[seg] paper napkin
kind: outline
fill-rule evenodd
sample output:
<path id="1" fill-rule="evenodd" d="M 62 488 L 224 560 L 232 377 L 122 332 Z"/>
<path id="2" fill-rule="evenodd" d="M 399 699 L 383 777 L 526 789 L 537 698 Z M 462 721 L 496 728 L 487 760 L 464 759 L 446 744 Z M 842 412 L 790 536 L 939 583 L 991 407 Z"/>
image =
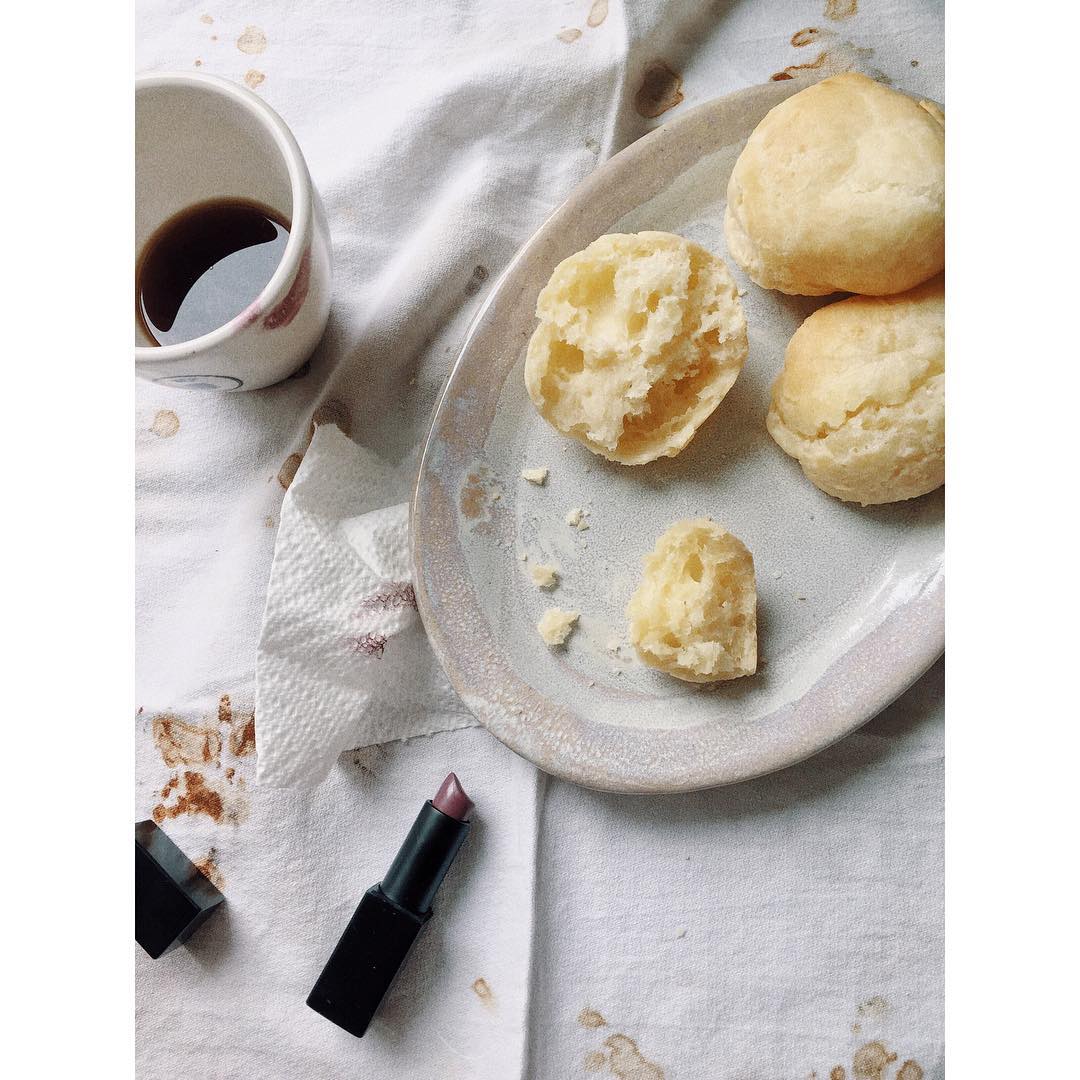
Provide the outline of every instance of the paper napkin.
<path id="1" fill-rule="evenodd" d="M 434 659 L 416 609 L 409 559 L 407 495 L 410 477 L 344 436 L 334 425 L 320 425 L 286 494 L 281 513 L 256 663 L 257 782 L 274 786 L 310 786 L 322 780 L 342 751 L 475 724 Z"/>

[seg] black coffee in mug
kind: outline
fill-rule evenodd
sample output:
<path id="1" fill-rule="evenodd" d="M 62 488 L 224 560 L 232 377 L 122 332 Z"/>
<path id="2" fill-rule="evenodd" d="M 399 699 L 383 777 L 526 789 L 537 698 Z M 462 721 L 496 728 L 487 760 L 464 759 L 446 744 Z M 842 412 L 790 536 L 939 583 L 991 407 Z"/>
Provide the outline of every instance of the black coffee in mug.
<path id="1" fill-rule="evenodd" d="M 282 258 L 289 236 L 290 223 L 272 208 L 244 198 L 221 198 L 198 203 L 170 217 L 150 235 L 137 259 L 135 279 L 137 319 L 155 345 L 168 345 L 191 340 L 225 325 L 253 302 L 270 280 Z"/>

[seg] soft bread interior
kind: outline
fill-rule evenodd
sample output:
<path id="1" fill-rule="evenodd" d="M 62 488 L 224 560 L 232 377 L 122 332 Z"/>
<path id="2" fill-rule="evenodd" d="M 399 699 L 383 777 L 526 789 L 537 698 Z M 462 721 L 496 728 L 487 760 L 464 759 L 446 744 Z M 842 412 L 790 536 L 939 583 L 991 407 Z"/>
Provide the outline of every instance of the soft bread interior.
<path id="1" fill-rule="evenodd" d="M 676 522 L 659 538 L 653 551 L 645 557 L 643 578 L 629 603 L 630 639 L 646 663 L 685 681 L 699 682 L 731 679 L 754 673 L 757 665 L 756 620 L 757 599 L 753 557 L 740 540 L 707 518 Z"/>
<path id="2" fill-rule="evenodd" d="M 608 459 L 637 465 L 680 452 L 736 380 L 747 353 L 746 326 L 734 283 L 725 265 L 700 247 L 672 234 L 606 235 L 559 265 L 537 301 L 539 324 L 530 342 L 526 363 L 526 383 L 531 398 L 546 421 Z"/>

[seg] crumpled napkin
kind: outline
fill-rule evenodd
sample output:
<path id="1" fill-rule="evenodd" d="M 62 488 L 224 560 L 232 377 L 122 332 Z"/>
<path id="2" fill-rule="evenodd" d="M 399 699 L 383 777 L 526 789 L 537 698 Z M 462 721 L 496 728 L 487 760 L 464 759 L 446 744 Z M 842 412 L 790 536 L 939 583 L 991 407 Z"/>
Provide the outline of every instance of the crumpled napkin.
<path id="1" fill-rule="evenodd" d="M 409 558 L 407 502 L 399 501 L 409 488 L 409 478 L 364 447 L 358 446 L 332 425 L 319 426 L 283 501 L 256 662 L 257 783 L 273 786 L 310 786 L 321 782 L 341 751 L 474 725 L 476 721 L 454 693 L 432 653 L 416 609 Z"/>

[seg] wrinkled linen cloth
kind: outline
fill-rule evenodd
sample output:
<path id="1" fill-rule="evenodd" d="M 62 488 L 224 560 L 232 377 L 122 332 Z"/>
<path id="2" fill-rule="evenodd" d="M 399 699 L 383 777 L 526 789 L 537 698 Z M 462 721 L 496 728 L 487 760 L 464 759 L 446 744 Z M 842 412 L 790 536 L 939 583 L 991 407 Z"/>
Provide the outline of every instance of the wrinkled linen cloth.
<path id="1" fill-rule="evenodd" d="M 943 12 L 940 3 L 834 0 L 727 3 L 390 3 L 253 1 L 219 6 L 139 0 L 136 25 L 138 71 L 201 70 L 245 82 L 277 109 L 296 134 L 327 207 L 337 262 L 333 312 L 324 342 L 298 377 L 257 393 L 203 394 L 137 383 L 136 820 L 151 816 L 222 887 L 228 902 L 189 944 L 153 962 L 136 948 L 137 1064 L 140 1078 L 553 1078 L 585 1076 L 714 1080 L 943 1077 L 943 672 L 940 664 L 886 712 L 827 752 L 782 773 L 718 791 L 656 799 L 594 793 L 546 777 L 476 727 L 445 685 L 418 628 L 410 624 L 415 676 L 405 706 L 386 708 L 361 673 L 383 659 L 358 649 L 345 681 L 374 702 L 344 739 L 364 748 L 336 756 L 324 781 L 304 789 L 256 781 L 255 660 L 284 498 L 295 479 L 297 506 L 329 475 L 306 458 L 313 435 L 340 429 L 383 471 L 363 508 L 404 543 L 401 514 L 434 401 L 467 326 L 499 272 L 545 217 L 597 163 L 685 108 L 805 64 L 825 73 L 855 67 L 917 94 L 943 100 Z M 478 805 L 475 826 L 437 901 L 437 910 L 367 1036 L 358 1042 L 306 1008 L 303 1001 L 363 891 L 383 874 L 418 808 L 453 767 Z M 386 545 L 373 575 L 396 581 L 405 553 Z M 292 784 L 286 747 L 277 781 Z M 327 506 L 316 497 L 305 508 L 317 520 Z"/>

